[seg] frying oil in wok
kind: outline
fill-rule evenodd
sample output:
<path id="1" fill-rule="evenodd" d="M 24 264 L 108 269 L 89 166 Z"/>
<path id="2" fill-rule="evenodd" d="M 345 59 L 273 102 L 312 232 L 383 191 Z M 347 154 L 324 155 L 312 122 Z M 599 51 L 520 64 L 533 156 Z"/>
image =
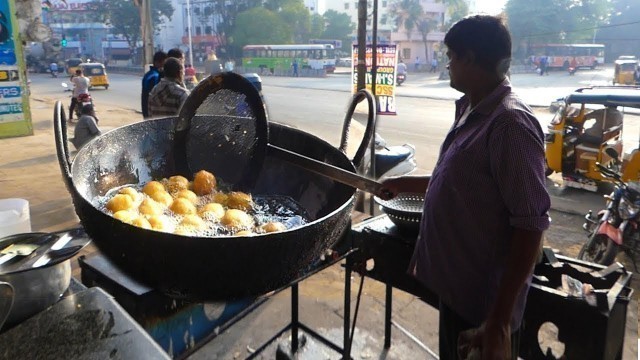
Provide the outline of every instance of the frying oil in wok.
<path id="1" fill-rule="evenodd" d="M 311 220 L 308 214 L 302 206 L 290 197 L 286 196 L 264 195 L 253 196 L 253 206 L 245 211 L 253 218 L 254 226 L 238 228 L 230 228 L 220 223 L 219 219 L 207 212 L 202 218 L 205 224 L 202 229 L 190 230 L 189 236 L 204 237 L 232 236 L 240 230 L 250 230 L 254 236 L 264 232 L 259 227 L 270 222 L 278 222 L 283 224 L 287 230 L 303 226 Z M 97 206 L 104 213 L 112 215 L 106 207 L 107 202 L 117 194 L 122 188 L 131 187 L 135 189 L 140 193 L 140 197 L 131 209 L 135 217 L 142 216 L 138 210 L 140 203 L 149 196 L 142 192 L 142 187 L 137 185 L 125 185 L 110 190 L 105 196 L 98 199 Z M 165 226 L 161 231 L 171 233 L 175 233 L 185 216 L 173 213 L 167 206 L 161 214 L 166 221 Z M 206 195 L 197 198 L 196 208 L 211 202 L 212 196 Z"/>

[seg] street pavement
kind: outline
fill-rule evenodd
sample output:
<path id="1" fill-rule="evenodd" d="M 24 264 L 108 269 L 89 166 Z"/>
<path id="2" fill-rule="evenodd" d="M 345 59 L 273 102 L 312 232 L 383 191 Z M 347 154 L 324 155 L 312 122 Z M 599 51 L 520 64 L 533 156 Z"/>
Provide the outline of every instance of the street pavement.
<path id="1" fill-rule="evenodd" d="M 31 207 L 32 231 L 53 231 L 66 229 L 79 224 L 69 195 L 61 179 L 55 148 L 52 123 L 53 99 L 33 93 L 31 100 L 34 136 L 0 139 L 0 198 L 19 197 L 29 200 Z M 430 353 L 398 329 L 405 328 L 432 350 L 437 350 L 437 311 L 413 296 L 400 291 L 394 291 L 393 316 L 395 324 L 392 328 L 392 345 L 390 349 L 383 349 L 384 287 L 379 283 L 368 278 L 364 284 L 352 355 L 354 358 L 403 359 L 430 358 Z M 264 305 L 190 357 L 194 359 L 228 359 L 245 358 L 286 324 L 289 318 L 290 294 L 288 290 L 274 296 Z M 336 265 L 302 282 L 300 292 L 301 320 L 322 334 L 339 343 L 342 336 L 343 284 L 344 273 L 340 266 Z M 448 82 L 435 79 L 433 75 L 419 74 L 412 77 L 399 90 L 409 97 L 414 92 L 422 97 L 437 93 L 430 87 L 448 88 Z M 130 109 L 111 107 L 101 110 L 101 121 L 111 127 L 118 127 L 141 119 L 140 114 Z M 336 359 L 337 355 L 313 339 L 309 339 L 300 359 Z M 587 192 L 557 186 L 559 195 L 567 191 L 573 200 L 566 205 L 566 211 L 581 213 L 583 204 L 579 197 Z M 638 327 L 627 324 L 627 338 L 623 359 L 637 358 L 637 348 L 634 340 Z M 263 81 L 271 86 L 283 86 L 294 83 L 293 79 L 269 77 Z M 278 342 L 287 340 L 287 334 L 257 358 L 273 359 Z M 351 280 L 352 286 L 352 299 L 356 298 L 360 276 L 354 275 Z M 526 91 L 537 96 L 545 90 L 532 86 Z M 95 248 L 88 247 L 82 254 L 91 256 Z M 80 276 L 77 264 L 74 259 L 74 276 Z M 629 305 L 629 312 L 637 312 L 637 304 Z M 450 93 L 451 98 L 456 98 L 458 94 Z M 545 82 L 534 78 L 529 81 Z M 352 312 L 356 302 L 352 302 Z"/>

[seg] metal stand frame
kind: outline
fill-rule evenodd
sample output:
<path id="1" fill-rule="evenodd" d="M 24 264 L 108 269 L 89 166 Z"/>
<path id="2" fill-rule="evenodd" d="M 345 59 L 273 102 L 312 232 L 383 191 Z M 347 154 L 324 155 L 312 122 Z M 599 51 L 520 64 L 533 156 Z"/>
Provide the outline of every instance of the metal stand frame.
<path id="1" fill-rule="evenodd" d="M 300 329 L 326 346 L 341 354 L 343 359 L 352 359 L 350 355 L 351 346 L 350 333 L 350 319 L 351 285 L 350 281 L 352 270 L 352 260 L 350 255 L 357 250 L 352 249 L 348 252 L 307 274 L 303 278 L 299 279 L 290 286 L 291 292 L 291 321 L 252 353 L 247 359 L 254 359 L 281 336 L 288 331 L 291 331 L 291 353 L 293 354 L 297 352 L 300 346 L 298 337 Z M 348 264 L 345 267 L 345 285 L 343 331 L 343 346 L 341 347 L 309 327 L 299 320 L 299 282 L 337 263 L 345 258 Z"/>

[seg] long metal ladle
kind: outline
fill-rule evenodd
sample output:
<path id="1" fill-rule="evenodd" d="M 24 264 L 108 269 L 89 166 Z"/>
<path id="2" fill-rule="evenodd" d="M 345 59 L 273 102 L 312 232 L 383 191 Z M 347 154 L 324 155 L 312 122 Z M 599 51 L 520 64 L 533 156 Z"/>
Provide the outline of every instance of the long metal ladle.
<path id="1" fill-rule="evenodd" d="M 204 101 L 212 94 L 223 89 L 231 90 L 245 96 L 245 101 L 255 118 L 255 128 L 256 140 L 248 143 L 251 148 L 247 153 L 252 158 L 246 163 L 252 163 L 255 171 L 261 166 L 267 153 L 305 169 L 339 182 L 370 193 L 382 198 L 387 198 L 389 195 L 382 184 L 376 181 L 346 170 L 277 146 L 269 144 L 268 120 L 264 104 L 259 91 L 250 81 L 238 74 L 230 72 L 226 72 L 212 75 L 200 82 L 189 96 L 181 108 L 176 129 L 176 166 L 187 166 L 186 155 L 186 136 L 191 126 L 191 121 Z M 372 94 L 366 90 L 361 90 L 353 97 L 349 112 L 353 112 L 356 105 L 364 99 L 368 101 L 369 116 L 375 116 L 375 100 Z M 253 172 L 252 177 L 258 177 Z M 182 173 L 189 173 L 186 169 Z"/>

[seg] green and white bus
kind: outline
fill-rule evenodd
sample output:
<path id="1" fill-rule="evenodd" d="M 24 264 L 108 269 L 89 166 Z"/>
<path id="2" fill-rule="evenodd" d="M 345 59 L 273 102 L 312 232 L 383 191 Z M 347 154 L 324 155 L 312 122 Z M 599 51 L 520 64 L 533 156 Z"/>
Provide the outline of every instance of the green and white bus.
<path id="1" fill-rule="evenodd" d="M 327 73 L 331 73 L 335 71 L 336 59 L 334 46 L 329 44 L 295 44 L 293 45 L 247 45 L 243 47 L 243 67 L 248 68 L 257 68 L 269 70 L 273 73 L 276 70 L 286 70 L 291 68 L 294 60 L 296 60 L 300 69 L 307 69 L 320 70 L 324 69 Z"/>

